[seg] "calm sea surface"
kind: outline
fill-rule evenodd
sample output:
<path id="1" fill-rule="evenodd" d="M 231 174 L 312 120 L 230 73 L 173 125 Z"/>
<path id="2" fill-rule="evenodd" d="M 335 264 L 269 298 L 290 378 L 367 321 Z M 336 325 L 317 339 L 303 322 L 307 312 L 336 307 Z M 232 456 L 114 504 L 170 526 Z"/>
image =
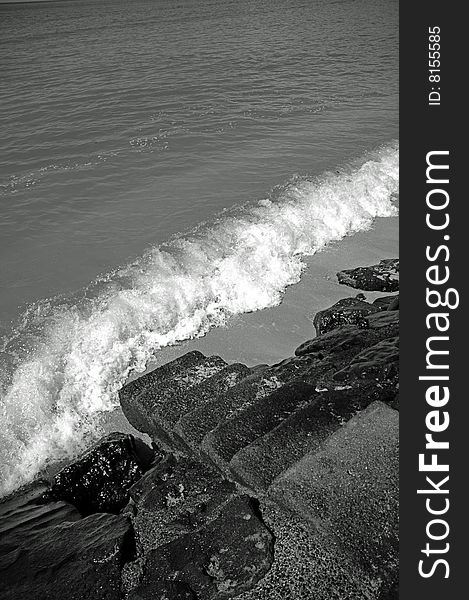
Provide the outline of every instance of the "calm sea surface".
<path id="1" fill-rule="evenodd" d="M 392 202 L 398 187 L 398 2 L 390 0 L 119 0 L 66 1 L 0 5 L 0 421 L 0 494 L 32 478 L 51 461 L 72 456 L 99 435 L 103 414 L 118 407 L 116 393 L 132 369 L 141 370 L 158 349 L 205 332 L 231 316 L 276 305 L 286 287 L 298 281 L 304 266 L 301 257 L 321 250 L 325 244 L 369 227 L 375 217 L 397 214 Z"/>
<path id="2" fill-rule="evenodd" d="M 264 198 L 272 187 L 299 173 L 317 174 L 398 136 L 397 2 L 386 0 L 188 0 L 177 2 L 170 0 L 87 0 L 0 6 L 0 274 L 1 296 L 0 320 L 4 322 L 17 315 L 19 305 L 84 286 L 96 276 L 140 254 L 148 245 L 159 243 L 234 204 Z"/>

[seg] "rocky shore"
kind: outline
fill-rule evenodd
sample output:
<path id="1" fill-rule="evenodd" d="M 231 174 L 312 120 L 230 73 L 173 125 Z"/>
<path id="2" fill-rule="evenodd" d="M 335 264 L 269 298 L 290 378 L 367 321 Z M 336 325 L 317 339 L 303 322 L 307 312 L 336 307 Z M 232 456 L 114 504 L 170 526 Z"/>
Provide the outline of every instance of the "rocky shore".
<path id="1" fill-rule="evenodd" d="M 316 336 L 297 348 L 294 355 L 275 365 L 228 364 L 220 357 L 190 352 L 125 385 L 120 392 L 121 407 L 131 425 L 152 438 L 152 448 L 130 434 L 112 433 L 49 481 L 37 481 L 0 502 L 0 595 L 3 599 L 218 600 L 235 597 L 241 600 L 389 600 L 398 597 L 398 414 L 399 332 L 398 259 L 387 259 L 379 264 L 337 273 L 338 281 L 354 289 L 390 293 L 369 303 L 363 293 L 345 298 L 315 315 Z"/>

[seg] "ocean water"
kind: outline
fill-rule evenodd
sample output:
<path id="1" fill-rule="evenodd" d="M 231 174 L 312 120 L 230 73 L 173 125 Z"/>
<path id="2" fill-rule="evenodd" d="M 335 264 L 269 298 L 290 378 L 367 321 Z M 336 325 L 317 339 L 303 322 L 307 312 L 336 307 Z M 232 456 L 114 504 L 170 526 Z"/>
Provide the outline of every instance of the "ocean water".
<path id="1" fill-rule="evenodd" d="M 103 415 L 117 409 L 117 391 L 131 371 L 142 370 L 159 349 L 202 334 L 238 314 L 277 305 L 286 287 L 299 281 L 307 257 L 329 243 L 370 227 L 375 217 L 395 216 L 398 185 L 398 6 L 388 0 L 186 0 L 102 0 L 0 5 L 0 402 L 0 489 L 3 494 L 32 479 L 51 462 L 74 455 L 99 435 Z"/>

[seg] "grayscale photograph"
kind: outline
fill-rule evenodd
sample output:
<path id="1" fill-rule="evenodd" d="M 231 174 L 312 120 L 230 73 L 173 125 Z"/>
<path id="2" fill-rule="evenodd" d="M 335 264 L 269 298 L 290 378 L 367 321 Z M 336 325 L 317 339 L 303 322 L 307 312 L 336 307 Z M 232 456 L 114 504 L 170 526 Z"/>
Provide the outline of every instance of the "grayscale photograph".
<path id="1" fill-rule="evenodd" d="M 0 598 L 13 600 L 398 600 L 399 554 L 399 5 L 397 0 L 45 0 L 0 2 Z"/>

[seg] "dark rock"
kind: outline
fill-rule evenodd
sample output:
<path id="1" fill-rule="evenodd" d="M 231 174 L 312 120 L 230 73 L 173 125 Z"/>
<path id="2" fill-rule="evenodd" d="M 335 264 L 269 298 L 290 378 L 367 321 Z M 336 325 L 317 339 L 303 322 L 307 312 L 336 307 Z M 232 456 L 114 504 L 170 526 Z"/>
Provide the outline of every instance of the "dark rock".
<path id="1" fill-rule="evenodd" d="M 367 322 L 370 329 L 380 329 L 384 327 L 390 328 L 391 327 L 395 327 L 397 330 L 399 326 L 399 310 L 387 310 L 382 312 L 372 314 L 366 317 Z"/>
<path id="2" fill-rule="evenodd" d="M 380 310 L 384 311 L 388 310 L 388 307 L 392 304 L 394 300 L 399 298 L 399 297 L 398 293 L 397 295 L 393 294 L 394 295 L 383 296 L 375 299 L 372 304 L 380 308 Z"/>
<path id="3" fill-rule="evenodd" d="M 236 363 L 227 366 L 208 379 L 190 389 L 185 395 L 184 399 L 180 401 L 176 413 L 177 420 L 171 432 L 172 437 L 178 442 L 179 441 L 186 447 L 191 448 L 185 438 L 185 430 L 180 424 L 185 415 L 196 410 L 216 398 L 226 393 L 229 389 L 233 387 L 250 375 L 251 371 L 248 367 L 242 364 Z"/>
<path id="4" fill-rule="evenodd" d="M 313 322 L 318 336 L 337 328 L 350 324 L 360 328 L 367 328 L 368 324 L 365 317 L 375 312 L 380 311 L 378 307 L 363 301 L 356 298 L 344 298 L 336 303 L 328 309 L 318 312 L 314 318 Z"/>
<path id="5" fill-rule="evenodd" d="M 24 598 L 33 598 L 39 600 L 82 600 L 87 597 L 96 600 L 121 600 L 121 580 L 120 576 L 122 564 L 133 557 L 134 545 L 131 524 L 125 517 L 107 514 L 100 514 L 87 517 L 75 522 L 65 522 L 58 525 L 41 528 L 25 537 L 20 545 L 6 547 L 2 542 L 0 565 L 0 595 L 3 600 L 16 600 Z"/>
<path id="6" fill-rule="evenodd" d="M 397 376 L 399 363 L 399 336 L 383 340 L 357 354 L 350 362 L 347 366 L 334 373 L 333 378 L 337 381 L 349 380 L 353 378 L 362 378 L 374 379 L 375 383 L 382 380 Z"/>
<path id="7" fill-rule="evenodd" d="M 295 411 L 309 403 L 315 394 L 314 386 L 300 381 L 287 384 L 267 395 L 259 398 L 241 410 L 232 418 L 222 423 L 205 436 L 202 445 L 203 452 L 217 465 L 224 470 L 234 454 L 257 438 L 264 435 L 290 416 Z"/>
<path id="8" fill-rule="evenodd" d="M 197 452 L 205 435 L 220 423 L 234 415 L 238 411 L 258 397 L 265 395 L 274 389 L 281 386 L 281 381 L 273 375 L 268 376 L 263 369 L 246 378 L 236 385 L 229 389 L 224 393 L 214 397 L 203 405 L 185 415 L 180 420 L 175 430 L 188 446 Z"/>
<path id="9" fill-rule="evenodd" d="M 137 380 L 123 387 L 119 393 L 120 402 L 124 413 L 131 424 L 137 429 L 148 434 L 163 448 L 170 451 L 174 450 L 175 442 L 171 434 L 172 429 L 185 410 L 185 397 L 190 390 L 226 367 L 226 363 L 220 357 L 214 356 L 206 358 L 201 353 L 191 352 L 146 374 Z"/>
<path id="10" fill-rule="evenodd" d="M 310 523 L 303 520 L 290 511 L 283 511 L 274 505 L 265 503 L 262 507 L 263 517 L 275 537 L 275 550 L 274 559 L 271 569 L 252 589 L 237 596 L 237 600 L 359 600 L 375 598 L 375 591 L 379 583 L 368 575 L 354 559 L 340 548 L 335 540 Z"/>
<path id="11" fill-rule="evenodd" d="M 25 538 L 31 535 L 36 535 L 37 530 L 65 523 L 79 520 L 83 517 L 74 506 L 61 500 L 45 502 L 44 496 L 50 486 L 48 481 L 37 480 L 7 497 L 0 500 L 0 538 L 2 542 L 14 548 L 20 546 Z"/>
<path id="12" fill-rule="evenodd" d="M 195 594 L 187 584 L 179 581 L 163 581 L 148 585 L 139 587 L 137 591 L 133 591 L 127 598 L 127 600 L 197 600 L 197 596 Z"/>
<path id="13" fill-rule="evenodd" d="M 337 273 L 339 283 L 355 288 L 361 289 L 367 291 L 372 291 L 393 292 L 399 290 L 399 259 L 383 259 L 379 264 L 365 267 L 359 267 L 354 269 L 341 271 Z"/>
<path id="14" fill-rule="evenodd" d="M 328 357 L 333 356 L 337 357 L 344 353 L 349 353 L 350 357 L 367 347 L 373 345 L 382 339 L 398 334 L 398 328 L 393 326 L 386 331 L 371 331 L 370 328 L 366 329 L 359 329 L 352 325 L 347 325 L 340 328 L 321 335 L 304 343 L 295 350 L 296 356 L 313 355 L 319 360 L 323 360 Z"/>
<path id="15" fill-rule="evenodd" d="M 399 417 L 397 411 L 380 402 L 376 402 L 354 417 L 325 441 L 319 450 L 311 452 L 274 481 L 268 492 L 271 501 L 277 502 L 300 515 L 314 525 L 318 524 L 336 538 L 345 550 L 355 556 L 362 566 L 372 576 L 394 581 L 398 567 L 399 448 Z"/>
<path id="16" fill-rule="evenodd" d="M 111 433 L 89 451 L 55 475 L 50 491 L 46 493 L 46 497 L 69 502 L 76 506 L 81 513 L 85 515 L 97 512 L 106 512 L 117 513 L 127 504 L 129 497 L 128 490 L 142 475 L 149 466 L 150 459 L 154 453 L 140 440 L 136 440 L 131 434 Z"/>
<path id="17" fill-rule="evenodd" d="M 136 599 L 141 589 L 148 595 L 152 589 L 158 589 L 162 581 L 177 581 L 185 585 L 194 592 L 197 600 L 212 600 L 233 597 L 251 588 L 268 572 L 273 560 L 273 536 L 263 523 L 253 502 L 246 495 L 230 500 L 218 518 L 199 531 L 184 535 L 148 553 L 145 566 L 142 584 L 134 592 Z"/>
<path id="18" fill-rule="evenodd" d="M 165 544 L 183 535 L 200 529 L 218 517 L 223 507 L 237 492 L 234 484 L 222 478 L 219 473 L 195 460 L 182 457 L 178 459 L 169 455 L 144 476 L 130 491 L 135 508 L 132 518 L 135 531 L 144 552 Z"/>
<path id="19" fill-rule="evenodd" d="M 392 301 L 390 303 L 387 309 L 389 311 L 399 310 L 399 295 L 396 295 Z"/>
<path id="20" fill-rule="evenodd" d="M 310 403 L 294 412 L 279 425 L 264 436 L 258 438 L 234 455 L 229 465 L 235 479 L 256 492 L 263 493 L 273 481 L 277 477 L 305 455 L 317 449 L 330 435 L 341 427 L 359 411 L 365 408 L 374 401 L 393 402 L 395 395 L 394 387 L 376 386 L 375 382 L 360 383 L 360 385 L 348 386 L 344 389 L 334 389 L 316 393 Z"/>

